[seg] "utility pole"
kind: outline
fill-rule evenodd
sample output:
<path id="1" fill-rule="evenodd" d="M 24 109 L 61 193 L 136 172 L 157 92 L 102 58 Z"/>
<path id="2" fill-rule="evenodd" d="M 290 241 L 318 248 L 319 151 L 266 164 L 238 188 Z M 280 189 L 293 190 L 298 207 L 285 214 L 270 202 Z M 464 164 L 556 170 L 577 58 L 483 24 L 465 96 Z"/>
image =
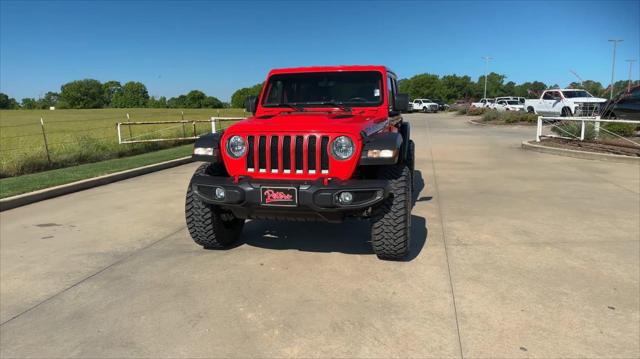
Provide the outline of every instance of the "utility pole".
<path id="1" fill-rule="evenodd" d="M 484 87 L 484 97 L 486 100 L 487 94 L 487 77 L 489 61 L 493 59 L 494 58 L 487 56 L 485 56 L 481 58 L 485 60 L 485 64 Z"/>
<path id="2" fill-rule="evenodd" d="M 629 63 L 628 86 L 628 90 L 626 91 L 630 92 L 631 87 L 632 83 L 632 67 L 633 63 L 637 61 L 636 59 L 629 59 L 625 61 Z"/>
<path id="3" fill-rule="evenodd" d="M 613 43 L 613 58 L 612 65 L 611 80 L 610 99 L 613 99 L 614 85 L 615 63 L 617 43 L 624 41 L 621 39 L 609 39 L 608 41 Z"/>

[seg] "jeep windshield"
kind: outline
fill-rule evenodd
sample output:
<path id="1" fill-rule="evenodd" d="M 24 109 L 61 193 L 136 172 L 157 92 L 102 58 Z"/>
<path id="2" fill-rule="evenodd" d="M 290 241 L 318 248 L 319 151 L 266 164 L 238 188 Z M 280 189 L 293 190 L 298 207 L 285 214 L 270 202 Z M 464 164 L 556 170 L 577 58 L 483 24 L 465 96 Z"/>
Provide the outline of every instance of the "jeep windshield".
<path id="1" fill-rule="evenodd" d="M 348 109 L 352 107 L 371 107 L 381 105 L 383 100 L 382 81 L 382 76 L 380 72 L 370 71 L 355 71 L 353 72 L 325 72 L 278 74 L 271 76 L 266 86 L 266 90 L 262 100 L 263 107 L 290 107 L 294 106 L 299 108 L 312 107 L 338 107 L 342 109 Z"/>
<path id="2" fill-rule="evenodd" d="M 575 91 L 563 91 L 563 94 L 565 98 L 587 98 L 594 97 L 586 91 L 582 90 L 577 90 Z"/>

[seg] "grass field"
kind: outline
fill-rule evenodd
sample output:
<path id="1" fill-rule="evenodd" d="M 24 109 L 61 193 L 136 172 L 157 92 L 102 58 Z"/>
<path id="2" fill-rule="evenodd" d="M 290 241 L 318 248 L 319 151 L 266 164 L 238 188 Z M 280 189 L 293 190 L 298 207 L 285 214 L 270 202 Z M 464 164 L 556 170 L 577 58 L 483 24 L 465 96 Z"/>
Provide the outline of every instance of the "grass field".
<path id="1" fill-rule="evenodd" d="M 243 117 L 245 112 L 241 109 L 95 109 L 91 110 L 0 110 L 0 178 L 18 176 L 58 168 L 122 157 L 148 152 L 178 145 L 185 141 L 157 142 L 119 145 L 117 136 L 116 123 L 130 121 L 151 121 L 204 120 L 218 116 Z M 194 130 L 192 124 L 165 124 L 123 127 L 123 137 L 138 139 L 183 137 L 192 135 Z M 212 129 L 209 123 L 197 123 L 195 131 L 198 135 L 208 132 Z M 50 161 L 45 150 L 40 118 L 43 118 L 49 151 Z"/>
<path id="2" fill-rule="evenodd" d="M 68 167 L 14 177 L 0 179 L 0 198 L 3 198 L 46 188 L 104 175 L 125 170 L 162 162 L 187 156 L 191 154 L 192 146 L 189 144 L 137 155 Z"/>

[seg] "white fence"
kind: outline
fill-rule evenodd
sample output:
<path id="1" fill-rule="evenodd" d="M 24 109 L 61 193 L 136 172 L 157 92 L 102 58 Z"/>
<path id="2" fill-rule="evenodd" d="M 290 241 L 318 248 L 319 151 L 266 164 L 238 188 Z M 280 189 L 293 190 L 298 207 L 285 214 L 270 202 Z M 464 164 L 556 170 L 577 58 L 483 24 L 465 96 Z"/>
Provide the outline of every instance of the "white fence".
<path id="1" fill-rule="evenodd" d="M 594 122 L 594 130 L 597 139 L 601 131 L 602 131 L 612 136 L 634 144 L 636 146 L 640 147 L 640 143 L 619 135 L 600 126 L 600 122 L 611 123 L 640 124 L 640 121 L 628 120 L 604 119 L 599 116 L 591 117 L 549 117 L 539 116 L 537 121 L 536 142 L 540 142 L 541 138 L 548 137 L 562 138 L 566 139 L 579 140 L 583 141 L 585 138 L 586 124 L 590 122 Z M 564 122 L 569 121 L 579 122 L 581 125 L 580 136 L 577 136 L 557 125 L 560 122 Z M 543 130 L 546 128 L 553 128 L 553 127 L 557 128 L 559 132 L 567 135 L 568 136 L 548 134 L 543 134 Z"/>
<path id="2" fill-rule="evenodd" d="M 244 117 L 212 117 L 208 120 L 187 120 L 165 121 L 139 121 L 117 122 L 117 132 L 119 144 L 127 144 L 151 142 L 172 141 L 183 141 L 194 140 L 206 133 L 215 133 L 221 129 L 222 122 L 234 122 L 244 119 Z M 139 134 L 133 135 L 132 127 L 138 126 L 148 126 L 153 128 L 153 130 Z M 206 131 L 198 130 L 197 123 L 210 123 L 210 131 L 208 125 Z M 164 126 L 174 124 L 176 126 Z M 155 139 L 154 136 L 161 136 Z M 124 128 L 128 131 L 123 132 Z"/>

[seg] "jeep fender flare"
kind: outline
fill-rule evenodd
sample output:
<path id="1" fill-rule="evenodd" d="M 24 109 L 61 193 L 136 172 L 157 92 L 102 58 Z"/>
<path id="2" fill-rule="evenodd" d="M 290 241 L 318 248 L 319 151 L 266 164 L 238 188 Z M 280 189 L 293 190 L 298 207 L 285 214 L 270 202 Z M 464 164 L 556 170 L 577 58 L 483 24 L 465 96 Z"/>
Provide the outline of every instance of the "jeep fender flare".
<path id="1" fill-rule="evenodd" d="M 396 164 L 400 161 L 404 161 L 407 157 L 409 149 L 410 125 L 404 122 L 400 124 L 399 132 L 384 132 L 375 134 L 368 136 L 364 139 L 364 144 L 360 156 L 359 165 L 364 166 L 391 165 Z M 391 151 L 392 156 L 369 157 L 368 154 L 370 150 L 387 151 Z"/>
<path id="2" fill-rule="evenodd" d="M 222 133 L 209 133 L 199 137 L 194 144 L 194 149 L 192 154 L 192 158 L 194 161 L 198 161 L 214 163 L 222 163 L 220 148 Z"/>

